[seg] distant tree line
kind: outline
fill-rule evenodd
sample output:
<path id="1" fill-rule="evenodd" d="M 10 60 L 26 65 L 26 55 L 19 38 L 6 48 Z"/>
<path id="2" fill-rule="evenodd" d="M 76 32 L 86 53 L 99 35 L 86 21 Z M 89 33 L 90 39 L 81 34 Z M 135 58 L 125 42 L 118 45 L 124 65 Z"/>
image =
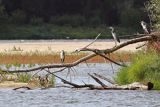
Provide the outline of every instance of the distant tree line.
<path id="1" fill-rule="evenodd" d="M 112 25 L 133 26 L 137 26 L 141 20 L 149 21 L 148 20 L 148 16 L 144 8 L 144 3 L 148 0 L 1 0 L 1 5 L 0 10 L 1 20 L 4 18 L 2 16 L 8 17 L 8 21 L 9 20 L 14 23 L 14 20 L 17 24 L 17 22 L 22 23 L 40 23 L 38 22 L 45 23 L 51 23 L 59 25 L 66 25 L 68 24 L 72 26 L 79 26 L 88 25 L 95 26 L 99 25 L 104 24 L 108 26 Z"/>

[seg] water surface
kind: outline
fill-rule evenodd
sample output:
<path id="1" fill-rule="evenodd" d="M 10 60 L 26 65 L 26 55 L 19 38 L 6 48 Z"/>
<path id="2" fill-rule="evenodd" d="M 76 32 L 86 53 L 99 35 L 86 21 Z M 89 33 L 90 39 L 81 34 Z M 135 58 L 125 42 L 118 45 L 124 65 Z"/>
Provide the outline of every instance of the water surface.
<path id="1" fill-rule="evenodd" d="M 114 90 L 94 90 L 76 89 L 66 88 L 62 87 L 60 88 L 52 88 L 44 90 L 40 89 L 30 90 L 22 90 L 24 89 L 13 91 L 15 90 L 9 89 L 0 89 L 0 106 L 3 107 L 160 107 L 160 92 L 158 91 L 144 91 Z M 57 74 L 60 76 L 68 80 L 70 80 L 79 84 L 87 83 L 91 83 L 96 84 L 92 79 L 88 77 L 87 73 L 94 73 L 94 72 L 107 76 L 107 77 L 112 79 L 116 72 L 119 67 L 115 66 L 113 71 L 112 68 L 110 64 L 89 64 L 88 66 L 84 64 L 83 64 L 73 68 L 77 70 L 75 71 L 70 71 L 70 73 L 67 77 L 67 71 Z M 57 79 L 57 85 L 62 84 L 60 80 Z M 105 83 L 109 85 L 111 84 L 107 83 Z"/>

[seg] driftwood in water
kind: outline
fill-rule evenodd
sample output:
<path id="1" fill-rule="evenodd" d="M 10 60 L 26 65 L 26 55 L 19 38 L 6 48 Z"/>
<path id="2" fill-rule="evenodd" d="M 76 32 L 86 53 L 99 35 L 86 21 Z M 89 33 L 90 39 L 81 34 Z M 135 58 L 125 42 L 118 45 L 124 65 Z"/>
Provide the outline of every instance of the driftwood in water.
<path id="1" fill-rule="evenodd" d="M 81 58 L 76 61 L 71 63 L 59 64 L 43 65 L 45 66 L 36 67 L 28 69 L 26 69 L 12 70 L 14 71 L 3 69 L 0 68 L 1 73 L 2 72 L 9 73 L 15 73 L 28 72 L 40 70 L 44 70 L 48 69 L 47 72 L 62 80 L 64 83 L 72 86 L 75 88 L 82 88 L 86 87 L 90 89 L 97 89 L 110 90 L 108 89 L 117 90 L 129 90 L 142 89 L 146 90 L 147 89 L 149 90 L 153 88 L 153 84 L 149 82 L 147 83 L 149 84 L 145 85 L 139 83 L 135 83 L 126 85 L 118 86 L 114 84 L 114 82 L 102 76 L 96 74 L 92 75 L 90 73 L 89 77 L 90 76 L 101 86 L 97 86 L 90 84 L 79 85 L 68 81 L 62 78 L 55 75 L 55 73 L 63 71 L 66 69 L 71 68 L 96 56 L 100 56 L 104 58 L 104 59 L 109 61 L 117 65 L 122 66 L 126 66 L 126 65 L 119 63 L 109 58 L 107 55 L 116 51 L 128 45 L 140 42 L 145 42 L 147 41 L 151 43 L 149 44 L 153 44 L 154 47 L 156 47 L 157 51 L 160 47 L 159 48 L 160 40 L 160 34 L 150 33 L 152 34 L 139 34 L 138 37 L 135 38 L 121 43 L 118 45 L 109 49 L 95 49 L 87 48 L 96 41 L 100 35 L 100 34 L 97 36 L 95 40 L 88 45 L 84 47 L 77 50 L 78 52 L 83 51 L 87 51 L 92 52 L 92 53 L 86 56 Z M 105 85 L 100 79 L 103 79 L 114 85 L 110 87 L 110 86 Z M 60 70 L 54 72 L 50 72 L 49 69 L 59 68 Z M 46 85 L 45 79 L 41 79 L 40 77 L 41 83 L 42 85 Z M 131 36 L 135 36 L 137 35 L 133 35 Z M 97 78 L 101 78 L 99 79 Z"/>
<path id="2" fill-rule="evenodd" d="M 27 86 L 21 86 L 23 87 L 18 87 L 13 89 L 13 90 L 24 89 L 31 90 L 31 88 Z"/>
<path id="3" fill-rule="evenodd" d="M 116 89 L 129 90 L 149 90 L 153 89 L 153 83 L 149 82 L 146 84 L 146 85 L 139 82 L 135 82 L 130 84 L 118 86 L 116 85 L 109 88 L 112 89 Z"/>
<path id="4" fill-rule="evenodd" d="M 106 85 L 101 81 L 99 81 L 101 80 L 92 75 L 88 73 L 88 75 L 92 78 L 104 88 L 108 86 Z"/>
<path id="5" fill-rule="evenodd" d="M 143 84 L 139 82 L 135 82 L 131 84 L 123 85 L 119 85 L 113 84 L 115 85 L 109 86 L 105 85 L 104 83 L 99 80 L 101 79 L 99 79 L 94 76 L 90 74 L 88 75 L 90 76 L 99 84 L 102 86 L 98 86 L 91 84 L 89 84 L 79 85 L 66 80 L 50 72 L 48 73 L 50 73 L 58 78 L 65 84 L 67 84 L 73 87 L 74 88 L 87 88 L 93 90 L 97 89 L 98 90 L 151 90 L 153 87 L 154 86 L 153 83 L 149 82 L 148 81 L 147 85 Z M 102 76 L 100 75 L 99 75 L 100 77 Z"/>
<path id="6" fill-rule="evenodd" d="M 103 76 L 96 73 L 94 73 L 95 76 L 104 80 L 112 84 L 115 84 L 115 82 Z"/>
<path id="7" fill-rule="evenodd" d="M 76 88 L 83 88 L 87 87 L 92 90 L 149 90 L 153 89 L 153 83 L 149 82 L 148 81 L 147 85 L 141 84 L 143 83 L 135 82 L 134 83 L 125 85 L 117 86 L 119 85 L 107 86 L 103 87 L 105 86 L 101 87 L 103 86 L 97 86 L 89 84 L 88 86 L 88 84 L 82 85 L 78 85 L 78 87 L 77 86 L 77 85 L 72 87 Z"/>

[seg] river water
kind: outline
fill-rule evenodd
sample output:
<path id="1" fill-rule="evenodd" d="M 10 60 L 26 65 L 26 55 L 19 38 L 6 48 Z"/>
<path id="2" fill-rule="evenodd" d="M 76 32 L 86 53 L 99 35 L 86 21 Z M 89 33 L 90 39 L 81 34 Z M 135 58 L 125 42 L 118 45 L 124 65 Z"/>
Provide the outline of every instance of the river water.
<path id="1" fill-rule="evenodd" d="M 142 91 L 120 90 L 94 90 L 76 89 L 60 87 L 58 88 L 53 88 L 42 90 L 43 89 L 26 90 L 20 89 L 22 90 L 3 89 L 0 89 L 0 107 L 160 107 L 160 92 L 152 90 L 153 91 Z M 113 78 L 119 68 L 119 67 L 113 65 L 114 71 L 112 68 L 110 64 L 82 64 L 76 67 L 68 73 L 65 71 L 61 73 L 57 74 L 58 75 L 66 79 L 76 83 L 79 84 L 90 83 L 97 84 L 92 79 L 88 77 L 87 73 L 91 73 L 91 74 L 95 72 L 105 76 L 111 79 Z M 56 85 L 62 85 L 61 81 L 57 79 L 56 80 Z M 107 83 L 105 84 L 109 85 L 111 84 Z"/>

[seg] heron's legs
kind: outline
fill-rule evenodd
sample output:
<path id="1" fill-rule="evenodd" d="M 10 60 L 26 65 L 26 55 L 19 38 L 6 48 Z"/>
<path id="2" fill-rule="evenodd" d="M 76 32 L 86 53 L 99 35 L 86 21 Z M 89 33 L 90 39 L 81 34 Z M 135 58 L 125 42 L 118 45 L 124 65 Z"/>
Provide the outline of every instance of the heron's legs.
<path id="1" fill-rule="evenodd" d="M 115 46 L 114 47 L 118 46 L 117 45 L 117 41 L 115 41 Z"/>

